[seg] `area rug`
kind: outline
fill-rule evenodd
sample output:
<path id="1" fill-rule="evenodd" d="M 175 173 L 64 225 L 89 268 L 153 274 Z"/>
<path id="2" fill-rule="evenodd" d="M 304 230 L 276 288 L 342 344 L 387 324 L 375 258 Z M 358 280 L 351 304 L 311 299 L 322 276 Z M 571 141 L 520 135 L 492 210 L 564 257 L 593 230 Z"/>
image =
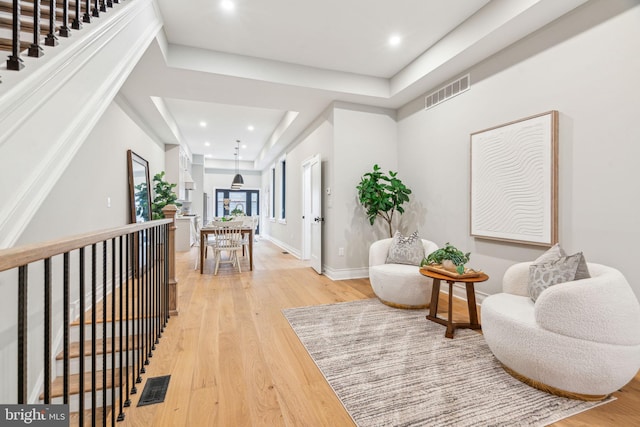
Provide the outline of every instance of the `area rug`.
<path id="1" fill-rule="evenodd" d="M 607 402 L 586 402 L 557 397 L 527 386 L 506 373 L 492 354 L 481 335 L 470 330 L 456 330 L 454 339 L 444 338 L 445 327 L 425 319 L 426 310 L 402 310 L 382 305 L 376 298 L 343 303 L 287 309 L 283 313 L 318 367 L 356 424 L 361 427 L 378 426 L 543 426 Z"/>

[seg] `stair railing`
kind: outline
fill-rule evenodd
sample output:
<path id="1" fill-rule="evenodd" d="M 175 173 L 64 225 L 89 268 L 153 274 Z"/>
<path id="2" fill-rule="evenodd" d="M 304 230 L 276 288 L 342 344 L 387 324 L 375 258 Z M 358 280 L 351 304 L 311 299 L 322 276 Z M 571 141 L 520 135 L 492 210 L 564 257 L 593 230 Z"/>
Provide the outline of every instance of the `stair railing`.
<path id="1" fill-rule="evenodd" d="M 41 28 L 42 8 L 40 0 L 33 0 L 33 12 L 31 16 L 33 27 L 33 39 L 27 50 L 28 57 L 40 57 L 44 55 L 42 44 L 53 47 L 58 45 L 56 34 L 56 6 L 59 1 L 62 7 L 62 21 L 58 27 L 58 36 L 63 37 L 69 37 L 72 30 L 81 30 L 83 22 L 90 23 L 92 17 L 96 18 L 100 17 L 100 12 L 107 12 L 107 8 L 112 8 L 114 4 L 119 4 L 120 0 L 94 0 L 92 8 L 90 0 L 75 0 L 75 16 L 72 21 L 71 28 L 68 26 L 70 18 L 69 0 L 53 0 L 48 0 L 48 8 L 49 18 L 48 22 L 49 30 L 45 38 L 41 37 Z M 21 0 L 12 0 L 12 28 L 11 53 L 7 60 L 7 69 L 17 71 L 24 68 L 24 62 L 20 56 L 24 46 L 21 42 Z M 84 14 L 81 13 L 84 6 Z"/>
<path id="2" fill-rule="evenodd" d="M 72 389 L 78 391 L 78 425 L 84 426 L 85 393 L 91 393 L 91 425 L 113 425 L 124 418 L 124 408 L 131 404 L 130 395 L 137 392 L 136 385 L 142 381 L 142 377 L 170 316 L 176 309 L 174 267 L 175 211 L 165 212 L 166 219 L 130 225 L 38 244 L 0 250 L 0 283 L 17 278 L 17 302 L 0 300 L 0 309 L 5 310 L 13 303 L 18 305 L 15 327 L 15 342 L 17 346 L 17 370 L 12 366 L 1 366 L 3 379 L 15 374 L 16 394 L 15 400 L 2 403 L 30 404 L 29 397 L 42 390 L 40 401 L 45 404 L 70 404 Z M 72 300 L 74 296 L 78 298 L 79 359 L 79 373 L 76 384 L 72 383 L 70 365 Z M 53 351 L 58 350 L 52 340 L 54 330 L 62 332 L 62 392 L 56 401 L 52 388 Z M 31 330 L 43 326 L 43 354 L 31 359 L 28 350 L 35 340 Z M 85 379 L 85 357 L 90 357 L 90 380 Z M 41 360 L 42 371 L 33 373 L 34 360 Z M 34 294 L 43 298 L 43 309 L 34 301 Z M 29 327 L 41 313 L 43 322 Z M 42 388 L 36 380 L 43 372 Z M 100 363 L 102 367 L 102 376 L 98 377 Z M 55 302 L 52 296 L 62 294 Z M 100 414 L 98 397 L 103 407 Z M 97 351 L 101 336 L 101 352 Z M 89 307 L 90 319 L 85 318 Z M 111 407 L 110 416 L 106 405 Z"/>
<path id="3" fill-rule="evenodd" d="M 7 69 L 12 70 L 19 70 L 24 68 L 23 60 L 20 57 L 20 52 L 21 48 L 20 43 L 20 25 L 21 5 L 19 0 L 13 0 L 12 9 L 12 55 L 10 55 L 7 61 Z"/>

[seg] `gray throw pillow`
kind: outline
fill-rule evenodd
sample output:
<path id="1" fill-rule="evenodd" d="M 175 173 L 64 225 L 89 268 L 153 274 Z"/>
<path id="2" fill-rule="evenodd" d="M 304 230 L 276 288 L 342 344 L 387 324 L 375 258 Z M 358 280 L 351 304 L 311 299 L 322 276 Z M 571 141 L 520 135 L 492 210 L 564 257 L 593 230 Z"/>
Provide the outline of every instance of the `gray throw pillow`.
<path id="1" fill-rule="evenodd" d="M 418 266 L 424 257 L 424 247 L 420 238 L 417 233 L 417 231 L 408 236 L 403 236 L 398 230 L 394 236 L 389 250 L 386 262 L 388 264 L 394 263 L 397 264 L 405 264 Z"/>
<path id="2" fill-rule="evenodd" d="M 532 264 L 529 269 L 529 280 L 528 289 L 529 295 L 534 302 L 544 290 L 551 286 L 561 283 L 575 280 L 577 270 L 579 265 L 584 259 L 582 252 L 569 256 L 564 256 L 554 261 L 542 264 Z"/>
<path id="3" fill-rule="evenodd" d="M 585 257 L 584 256 L 582 252 L 578 253 L 574 255 L 579 255 L 579 259 L 580 258 L 576 273 L 574 280 L 578 280 L 590 278 L 591 277 L 588 268 Z"/>

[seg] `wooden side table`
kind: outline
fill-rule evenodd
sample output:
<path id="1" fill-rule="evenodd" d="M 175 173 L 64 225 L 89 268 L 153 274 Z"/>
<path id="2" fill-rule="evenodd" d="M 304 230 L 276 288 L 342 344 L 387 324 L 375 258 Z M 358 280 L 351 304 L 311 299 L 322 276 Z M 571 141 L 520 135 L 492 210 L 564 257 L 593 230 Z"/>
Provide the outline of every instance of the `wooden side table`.
<path id="1" fill-rule="evenodd" d="M 429 313 L 426 318 L 437 323 L 447 326 L 445 337 L 449 338 L 453 338 L 455 330 L 459 328 L 481 329 L 481 325 L 478 321 L 474 284 L 485 281 L 489 278 L 485 273 L 481 273 L 479 277 L 463 278 L 458 278 L 423 269 L 420 269 L 420 273 L 433 279 L 433 283 L 430 307 L 429 308 Z M 452 320 L 452 306 L 453 284 L 457 282 L 465 283 L 467 298 L 468 308 L 470 323 L 454 323 Z M 446 320 L 437 316 L 441 279 L 449 283 L 448 315 Z"/>

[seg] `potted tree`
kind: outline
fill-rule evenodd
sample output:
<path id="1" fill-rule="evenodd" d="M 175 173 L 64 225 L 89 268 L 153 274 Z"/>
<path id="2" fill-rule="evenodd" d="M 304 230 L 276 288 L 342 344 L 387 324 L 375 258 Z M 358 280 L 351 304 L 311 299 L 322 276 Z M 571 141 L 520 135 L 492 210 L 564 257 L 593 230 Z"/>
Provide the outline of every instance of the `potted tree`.
<path id="1" fill-rule="evenodd" d="M 173 189 L 178 185 L 174 183 L 169 183 L 164 180 L 165 172 L 163 171 L 154 175 L 153 180 L 154 191 L 153 193 L 154 197 L 152 203 L 152 219 L 155 220 L 164 218 L 162 210 L 166 205 L 173 204 L 179 207 L 183 205 L 177 201 L 178 198 Z"/>
<path id="2" fill-rule="evenodd" d="M 375 164 L 372 172 L 365 173 L 357 187 L 359 200 L 365 209 L 366 213 L 371 225 L 373 225 L 377 217 L 380 217 L 387 222 L 388 226 L 389 236 L 393 238 L 392 223 L 393 217 L 395 212 L 404 213 L 403 204 L 409 201 L 409 194 L 411 194 L 411 190 L 405 186 L 397 176 L 397 172 L 390 171 L 386 174 L 382 172 L 379 166 Z"/>

